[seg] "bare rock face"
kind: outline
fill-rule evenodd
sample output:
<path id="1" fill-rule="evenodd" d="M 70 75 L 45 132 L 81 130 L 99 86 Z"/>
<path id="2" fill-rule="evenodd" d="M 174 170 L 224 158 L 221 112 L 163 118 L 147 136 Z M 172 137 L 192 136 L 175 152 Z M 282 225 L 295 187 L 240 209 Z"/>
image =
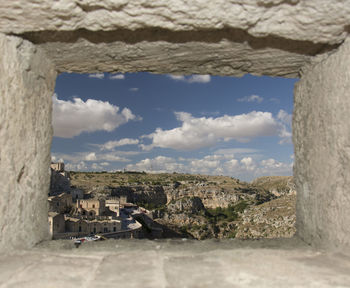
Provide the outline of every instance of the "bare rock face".
<path id="1" fill-rule="evenodd" d="M 184 213 L 197 214 L 205 209 L 205 208 L 200 198 L 196 197 L 186 197 L 178 200 L 173 203 L 170 203 L 167 207 L 167 209 L 169 213 Z"/>
<path id="2" fill-rule="evenodd" d="M 47 207 L 47 199 L 50 177 L 49 171 L 50 159 L 50 149 L 52 134 L 51 117 L 52 93 L 55 81 L 56 73 L 52 64 L 47 58 L 44 52 L 29 42 L 14 36 L 6 36 L 0 33 L 0 160 L 0 209 L 1 213 L 0 220 L 0 250 L 4 251 L 13 248 L 27 248 L 44 239 L 48 236 Z"/>
<path id="3" fill-rule="evenodd" d="M 296 231 L 295 224 L 296 219 L 295 210 L 296 195 L 287 195 L 282 197 L 256 206 L 252 206 L 243 212 L 241 216 L 242 220 L 237 223 L 237 227 L 236 238 L 245 239 L 274 238 L 288 238 L 294 236 Z"/>
<path id="4" fill-rule="evenodd" d="M 278 197 L 280 196 L 287 195 L 295 195 L 296 193 L 296 188 L 292 176 L 287 177 L 285 176 L 263 176 L 265 177 L 260 177 L 254 180 L 252 183 L 253 186 L 257 186 L 265 190 Z"/>
<path id="5" fill-rule="evenodd" d="M 164 187 L 167 196 L 168 202 L 176 201 L 185 197 L 190 198 L 196 197 L 200 198 L 202 202 L 206 208 L 226 207 L 230 204 L 238 202 L 242 198 L 240 197 L 253 199 L 255 197 L 248 194 L 246 195 L 240 195 L 239 191 L 232 189 L 232 191 L 224 191 L 219 187 L 200 187 L 193 185 L 185 188 L 179 187 L 175 189 L 171 187 Z"/>

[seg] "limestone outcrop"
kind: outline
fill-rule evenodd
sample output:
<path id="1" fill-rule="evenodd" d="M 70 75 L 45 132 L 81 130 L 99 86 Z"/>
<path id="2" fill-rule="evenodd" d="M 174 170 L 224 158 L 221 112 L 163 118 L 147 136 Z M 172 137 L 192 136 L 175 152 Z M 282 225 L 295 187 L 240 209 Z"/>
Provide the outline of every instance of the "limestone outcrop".
<path id="1" fill-rule="evenodd" d="M 288 238 L 293 236 L 296 231 L 295 225 L 296 219 L 295 209 L 296 195 L 292 194 L 293 195 L 287 195 L 256 206 L 252 206 L 243 212 L 241 216 L 242 220 L 237 223 L 236 234 L 236 238 L 243 239 L 277 238 Z"/>

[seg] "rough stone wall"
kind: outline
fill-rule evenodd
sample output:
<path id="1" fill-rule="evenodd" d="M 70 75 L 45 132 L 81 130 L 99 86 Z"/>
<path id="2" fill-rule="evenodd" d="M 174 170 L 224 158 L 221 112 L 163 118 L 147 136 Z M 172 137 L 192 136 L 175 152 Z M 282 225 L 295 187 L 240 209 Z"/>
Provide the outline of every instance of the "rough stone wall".
<path id="1" fill-rule="evenodd" d="M 29 42 L 13 36 L 6 36 L 0 33 L 0 160 L 0 251 L 15 248 L 27 248 L 44 239 L 48 236 L 47 199 L 50 177 L 49 171 L 50 159 L 50 150 L 52 133 L 51 116 L 51 97 L 53 92 L 56 74 L 53 66 L 44 53 Z"/>
<path id="2" fill-rule="evenodd" d="M 332 50 L 346 38 L 350 30 L 350 5 L 348 0 L 221 0 L 214 1 L 200 0 L 193 1 L 177 0 L 40 0 L 0 1 L 0 33 L 16 35 L 37 45 L 13 36 L 0 35 L 0 213 L 0 250 L 12 247 L 29 247 L 47 236 L 47 205 L 46 200 L 49 184 L 50 143 L 52 134 L 51 121 L 51 98 L 56 74 L 55 70 L 73 72 L 133 72 L 142 70 L 158 73 L 190 73 L 240 76 L 245 73 L 290 77 L 299 76 L 300 69 L 316 55 Z M 306 71 L 296 89 L 294 123 L 295 171 L 298 194 L 298 234 L 309 243 L 334 246 L 349 245 L 349 178 L 347 171 L 350 164 L 349 126 L 345 125 L 350 104 L 345 97 L 349 90 L 349 40 L 338 51 L 325 60 Z M 26 165 L 31 162 L 31 169 Z"/>
<path id="3" fill-rule="evenodd" d="M 341 43 L 347 35 L 350 23 L 350 7 L 347 0 L 220 0 L 213 1 L 201 0 L 190 1 L 182 0 L 75 0 L 35 0 L 12 0 L 0 2 L 0 31 L 6 33 L 19 33 L 48 30 L 55 31 L 72 31 L 80 29 L 87 29 L 91 31 L 111 31 L 119 29 L 128 29 L 132 30 L 148 28 L 160 28 L 172 31 L 198 31 L 212 29 L 236 28 L 246 31 L 251 35 L 255 37 L 276 36 L 281 38 L 306 41 L 311 41 L 317 43 Z"/>
<path id="4" fill-rule="evenodd" d="M 350 246 L 350 129 L 349 119 L 350 103 L 350 38 L 338 50 L 315 66 L 307 68 L 295 89 L 295 99 L 293 121 L 293 140 L 295 148 L 295 158 L 294 175 L 298 192 L 297 203 L 297 233 L 304 240 L 317 246 L 332 247 Z"/>
<path id="5" fill-rule="evenodd" d="M 287 77 L 298 77 L 300 68 L 315 55 L 328 51 L 344 40 L 350 29 L 350 6 L 348 1 L 316 0 L 220 0 L 213 1 L 199 0 L 194 1 L 174 0 L 114 0 L 40 0 L 14 0 L 0 2 L 0 32 L 18 35 L 38 45 L 45 50 L 55 64 L 59 72 L 77 72 L 82 73 L 105 72 L 125 72 L 148 71 L 156 73 L 191 74 L 204 74 L 242 76 L 246 73 Z"/>

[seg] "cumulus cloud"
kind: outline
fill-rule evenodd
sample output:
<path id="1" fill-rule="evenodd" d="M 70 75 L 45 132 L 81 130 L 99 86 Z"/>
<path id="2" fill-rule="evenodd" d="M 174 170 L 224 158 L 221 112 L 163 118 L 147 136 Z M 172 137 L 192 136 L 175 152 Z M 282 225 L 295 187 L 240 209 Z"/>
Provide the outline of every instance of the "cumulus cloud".
<path id="1" fill-rule="evenodd" d="M 119 165 L 122 163 L 127 163 L 131 161 L 130 159 L 124 157 L 123 154 L 127 155 L 131 155 L 133 151 L 114 151 L 112 152 L 105 153 L 97 152 L 81 152 L 69 154 L 65 154 L 55 153 L 52 155 L 52 159 L 60 159 L 60 161 L 65 163 L 66 170 L 77 171 L 94 171 L 103 170 L 116 164 Z"/>
<path id="2" fill-rule="evenodd" d="M 250 157 L 245 157 L 241 159 L 240 162 L 244 167 L 247 170 L 251 171 L 255 169 L 256 167 L 254 162 L 252 158 Z"/>
<path id="3" fill-rule="evenodd" d="M 199 159 L 190 159 L 180 158 L 176 159 L 171 157 L 161 156 L 153 158 L 146 158 L 134 164 L 130 164 L 126 166 L 127 170 L 151 172 L 156 173 L 171 173 L 173 172 L 199 174 L 218 175 L 223 175 L 235 177 L 247 181 L 249 181 L 257 177 L 275 175 L 292 175 L 292 169 L 293 163 L 283 163 L 271 158 L 259 161 L 255 160 L 250 156 L 237 159 L 232 155 L 226 158 L 221 155 L 212 154 Z"/>
<path id="4" fill-rule="evenodd" d="M 186 81 L 186 80 L 185 76 L 181 75 L 174 75 L 171 74 L 167 76 L 173 80 L 178 81 Z"/>
<path id="5" fill-rule="evenodd" d="M 283 110 L 280 110 L 277 116 L 277 118 L 280 122 L 280 127 L 279 136 L 281 139 L 279 142 L 279 144 L 288 144 L 292 143 L 292 134 L 291 130 L 292 120 L 292 115 Z"/>
<path id="6" fill-rule="evenodd" d="M 175 159 L 170 157 L 160 156 L 158 156 L 152 159 L 148 158 L 147 158 L 140 161 L 138 163 L 132 164 L 127 165 L 126 168 L 127 170 L 136 171 L 144 171 L 156 173 L 172 172 L 176 171 L 180 171 L 184 169 L 184 165 L 180 163 L 177 163 Z"/>
<path id="7" fill-rule="evenodd" d="M 277 135 L 280 127 L 270 112 L 258 112 L 254 111 L 246 114 L 231 116 L 225 115 L 221 117 L 213 118 L 207 118 L 203 117 L 199 118 L 193 117 L 190 113 L 182 112 L 175 112 L 176 117 L 182 124 L 182 126 L 169 130 L 165 130 L 158 128 L 152 133 L 143 137 L 152 139 L 152 145 L 140 145 L 145 150 L 155 147 L 168 148 L 179 150 L 192 150 L 200 148 L 213 146 L 220 141 L 228 141 L 233 139 L 240 142 L 246 142 L 255 137 Z"/>
<path id="8" fill-rule="evenodd" d="M 277 117 L 281 122 L 288 125 L 289 126 L 291 126 L 292 120 L 292 115 L 287 113 L 287 112 L 281 109 L 282 110 L 279 110 Z"/>
<path id="9" fill-rule="evenodd" d="M 261 103 L 263 101 L 263 97 L 256 95 L 249 95 L 251 96 L 246 96 L 242 98 L 238 98 L 237 101 L 240 102 L 254 102 Z"/>
<path id="10" fill-rule="evenodd" d="M 101 150 L 112 150 L 116 147 L 118 147 L 128 145 L 135 145 L 139 144 L 139 140 L 138 139 L 124 138 L 116 141 L 109 141 L 101 145 Z"/>
<path id="11" fill-rule="evenodd" d="M 93 152 L 91 153 L 90 153 L 85 156 L 85 160 L 88 161 L 93 161 L 97 160 L 96 154 L 97 153 Z"/>
<path id="12" fill-rule="evenodd" d="M 129 162 L 131 161 L 123 156 L 127 155 L 123 155 L 122 151 L 115 151 L 106 153 L 92 152 L 82 152 L 70 154 L 55 154 L 53 157 L 62 159 L 65 163 L 72 163 L 76 164 L 82 161 L 87 162 L 95 161 L 94 162 L 102 161 L 106 163 L 109 161 L 110 162 Z"/>
<path id="13" fill-rule="evenodd" d="M 192 75 L 192 76 L 188 78 L 188 82 L 191 83 L 207 83 L 211 81 L 211 79 L 210 75 Z"/>
<path id="14" fill-rule="evenodd" d="M 66 163 L 65 166 L 65 170 L 70 171 L 84 171 L 88 170 L 88 168 L 85 162 L 83 161 L 82 161 L 78 163 Z"/>
<path id="15" fill-rule="evenodd" d="M 125 75 L 121 74 L 114 74 L 116 75 L 111 75 L 110 74 L 109 79 L 114 80 L 123 80 L 125 79 Z"/>
<path id="16" fill-rule="evenodd" d="M 193 75 L 189 76 L 179 75 L 168 75 L 168 77 L 172 79 L 172 80 L 185 82 L 190 83 L 207 83 L 211 81 L 211 76 L 209 75 Z"/>
<path id="17" fill-rule="evenodd" d="M 90 78 L 103 79 L 104 77 L 104 73 L 95 73 L 93 74 L 89 74 L 88 77 Z"/>
<path id="18" fill-rule="evenodd" d="M 58 99 L 56 93 L 53 96 L 53 117 L 54 137 L 71 138 L 80 134 L 83 132 L 93 132 L 101 130 L 111 132 L 121 125 L 133 120 L 141 120 L 141 118 L 134 115 L 128 107 L 120 111 L 119 107 L 107 102 L 91 99 L 86 100 L 86 102 L 79 98 L 74 98 L 73 101 L 67 101 Z"/>

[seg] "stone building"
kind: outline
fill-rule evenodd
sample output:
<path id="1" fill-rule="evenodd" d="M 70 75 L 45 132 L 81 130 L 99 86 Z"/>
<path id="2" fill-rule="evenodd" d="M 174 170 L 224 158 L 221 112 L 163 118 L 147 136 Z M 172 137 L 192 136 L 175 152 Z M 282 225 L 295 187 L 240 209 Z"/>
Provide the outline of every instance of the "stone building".
<path id="1" fill-rule="evenodd" d="M 50 166 L 51 168 L 52 169 L 58 172 L 63 172 L 65 171 L 64 168 L 65 167 L 63 162 L 56 162 L 58 163 L 51 162 Z"/>
<path id="2" fill-rule="evenodd" d="M 72 199 L 74 202 L 78 200 L 79 199 L 83 199 L 84 197 L 84 191 L 77 188 L 71 188 L 69 193 L 71 194 L 72 198 Z"/>
<path id="3" fill-rule="evenodd" d="M 102 216 L 106 211 L 106 209 L 105 200 L 101 199 L 78 199 L 76 205 L 79 214 L 84 215 L 91 216 L 89 217 Z"/>
<path id="4" fill-rule="evenodd" d="M 71 188 L 70 177 L 69 173 L 64 170 L 64 163 L 51 163 L 51 167 L 50 172 L 51 170 L 50 184 L 50 188 L 49 195 L 51 196 L 56 195 L 63 192 L 70 193 Z"/>
<path id="5" fill-rule="evenodd" d="M 73 205 L 72 201 L 72 197 L 70 194 L 64 193 L 62 193 L 56 196 L 52 196 L 48 197 L 49 207 L 49 211 L 51 212 L 64 213 L 68 213 L 71 209 Z"/>
<path id="6" fill-rule="evenodd" d="M 121 221 L 115 219 L 97 220 L 89 220 L 77 218 L 73 217 L 65 216 L 65 233 L 78 233 L 78 236 L 84 236 L 97 234 L 102 233 L 106 233 L 117 232 L 121 230 Z"/>
<path id="7" fill-rule="evenodd" d="M 120 214 L 120 199 L 117 197 L 113 197 L 108 199 L 105 201 L 106 208 L 107 206 L 111 212 L 112 211 L 116 213 L 116 216 L 119 216 Z"/>
<path id="8" fill-rule="evenodd" d="M 60 214 L 56 212 L 49 212 L 48 217 L 49 230 L 50 238 L 54 240 L 57 235 L 57 234 L 64 233 L 65 231 L 65 219 L 63 214 Z"/>

